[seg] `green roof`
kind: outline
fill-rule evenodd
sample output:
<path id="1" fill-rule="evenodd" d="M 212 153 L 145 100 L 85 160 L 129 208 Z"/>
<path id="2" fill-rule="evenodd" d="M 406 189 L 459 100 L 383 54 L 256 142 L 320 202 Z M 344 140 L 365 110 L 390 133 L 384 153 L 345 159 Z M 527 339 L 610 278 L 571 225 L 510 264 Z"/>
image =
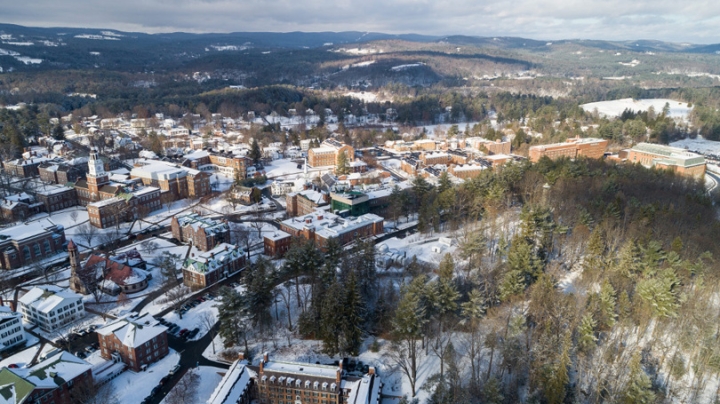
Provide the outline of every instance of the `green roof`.
<path id="1" fill-rule="evenodd" d="M 3 368 L 0 372 L 0 385 L 6 386 L 11 384 L 15 386 L 16 396 L 16 401 L 21 402 L 29 395 L 30 395 L 35 388 L 35 385 L 22 378 L 11 371 L 7 368 Z"/>

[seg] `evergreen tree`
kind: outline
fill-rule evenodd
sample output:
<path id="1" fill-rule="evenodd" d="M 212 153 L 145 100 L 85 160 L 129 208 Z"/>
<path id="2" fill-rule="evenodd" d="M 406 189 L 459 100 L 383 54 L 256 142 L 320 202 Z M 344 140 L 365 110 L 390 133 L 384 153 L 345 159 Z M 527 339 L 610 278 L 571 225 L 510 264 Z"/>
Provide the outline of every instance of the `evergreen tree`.
<path id="1" fill-rule="evenodd" d="M 347 155 L 343 152 L 344 153 L 338 153 L 336 164 L 336 168 L 335 171 L 337 175 L 345 175 L 350 174 L 350 168 L 348 159 Z"/>
<path id="2" fill-rule="evenodd" d="M 247 305 L 248 318 L 250 319 L 252 325 L 262 332 L 270 325 L 272 320 L 271 309 L 274 301 L 273 290 L 274 273 L 272 263 L 261 256 L 256 262 L 252 263 L 246 271 L 243 280 L 246 288 L 245 293 L 245 298 Z"/>
<path id="3" fill-rule="evenodd" d="M 352 273 L 344 287 L 346 293 L 343 308 L 342 323 L 343 345 L 342 351 L 347 353 L 352 356 L 357 356 L 362 343 L 363 330 L 362 327 L 364 314 L 363 303 L 360 293 L 360 289 L 355 277 Z"/>
<path id="4" fill-rule="evenodd" d="M 52 137 L 57 140 L 64 140 L 65 136 L 65 132 L 64 129 L 60 123 L 53 128 L 52 135 Z"/>
<path id="5" fill-rule="evenodd" d="M 233 288 L 226 287 L 222 287 L 219 292 L 220 300 L 218 307 L 218 320 L 220 325 L 219 334 L 223 340 L 225 347 L 241 344 L 245 340 L 247 350 L 247 340 L 244 334 L 244 329 L 238 325 L 246 323 L 244 316 L 246 304 L 242 295 Z"/>
<path id="6" fill-rule="evenodd" d="M 679 279 L 673 268 L 665 268 L 655 277 L 647 278 L 639 281 L 636 287 L 637 294 L 640 298 L 651 310 L 656 315 L 660 317 L 676 317 L 679 305 L 676 288 L 680 284 Z"/>
<path id="7" fill-rule="evenodd" d="M 599 321 L 598 322 L 600 329 L 605 330 L 609 330 L 616 322 L 617 316 L 615 312 L 616 301 L 614 288 L 607 279 L 602 283 L 598 301 L 599 303 L 598 317 Z"/>
<path id="8" fill-rule="evenodd" d="M 403 287 L 401 298 L 398 304 L 393 322 L 393 334 L 395 339 L 393 349 L 395 353 L 393 359 L 409 380 L 412 391 L 412 398 L 417 394 L 416 386 L 419 359 L 422 352 L 419 341 L 423 335 L 423 331 L 426 321 L 426 311 L 418 291 L 424 290 L 425 276 L 419 276 L 413 280 L 410 285 Z"/>
<path id="9" fill-rule="evenodd" d="M 655 395 L 651 389 L 652 385 L 650 379 L 644 371 L 641 366 L 639 353 L 635 353 L 629 365 L 630 369 L 630 373 L 621 398 L 621 403 L 626 404 L 650 404 L 655 402 Z"/>
<path id="10" fill-rule="evenodd" d="M 593 318 L 591 313 L 587 313 L 582 317 L 581 322 L 578 328 L 578 346 L 582 352 L 588 352 L 596 346 L 597 338 L 594 333 L 596 323 Z"/>
<path id="11" fill-rule="evenodd" d="M 570 337 L 570 333 L 566 333 L 563 343 L 562 350 L 557 361 L 552 367 L 552 372 L 545 388 L 545 394 L 549 404 L 563 404 L 566 394 L 566 389 L 569 382 L 569 378 L 568 369 L 571 364 L 570 354 L 569 351 L 571 346 Z"/>
<path id="12" fill-rule="evenodd" d="M 328 289 L 326 293 L 322 298 L 322 303 L 320 329 L 320 338 L 323 342 L 323 351 L 327 354 L 332 356 L 341 352 L 341 338 L 344 322 L 342 316 L 344 312 L 343 301 L 344 303 L 342 285 L 336 280 Z"/>
<path id="13" fill-rule="evenodd" d="M 253 161 L 254 164 L 258 164 L 260 161 L 262 157 L 262 155 L 257 139 L 253 138 L 250 151 L 249 156 Z"/>
<path id="14" fill-rule="evenodd" d="M 483 386 L 481 393 L 482 401 L 480 402 L 487 404 L 504 404 L 504 398 L 502 394 L 502 386 L 500 382 L 494 377 L 492 377 L 486 381 L 486 382 Z"/>

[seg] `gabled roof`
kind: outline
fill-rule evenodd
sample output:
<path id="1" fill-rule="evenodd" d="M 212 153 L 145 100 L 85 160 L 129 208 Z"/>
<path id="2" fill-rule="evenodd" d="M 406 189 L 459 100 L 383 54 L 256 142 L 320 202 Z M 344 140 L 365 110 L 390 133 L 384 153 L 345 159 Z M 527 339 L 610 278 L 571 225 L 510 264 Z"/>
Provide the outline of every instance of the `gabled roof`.
<path id="1" fill-rule="evenodd" d="M 97 333 L 104 336 L 114 334 L 123 345 L 128 347 L 137 348 L 156 337 L 167 331 L 166 327 L 158 324 L 156 320 L 152 318 L 151 314 L 147 314 L 141 317 L 136 317 L 128 316 L 122 317 L 97 330 Z"/>
<path id="2" fill-rule="evenodd" d="M 245 365 L 245 361 L 236 361 L 230 368 L 214 391 L 207 403 L 210 404 L 236 404 L 247 390 L 252 376 L 250 371 Z"/>
<path id="3" fill-rule="evenodd" d="M 52 285 L 46 285 L 39 287 L 35 287 L 18 299 L 20 302 L 26 306 L 33 307 L 37 310 L 43 312 L 49 312 L 53 310 L 58 306 L 62 305 L 69 300 L 73 300 L 81 301 L 81 296 L 80 295 Z"/>

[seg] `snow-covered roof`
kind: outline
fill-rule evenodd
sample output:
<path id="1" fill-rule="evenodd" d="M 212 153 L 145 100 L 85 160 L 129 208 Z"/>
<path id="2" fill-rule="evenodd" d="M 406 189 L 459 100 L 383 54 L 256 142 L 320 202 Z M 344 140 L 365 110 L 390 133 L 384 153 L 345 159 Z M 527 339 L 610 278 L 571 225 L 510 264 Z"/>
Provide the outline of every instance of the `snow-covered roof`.
<path id="1" fill-rule="evenodd" d="M 235 361 L 214 391 L 207 403 L 210 404 L 236 404 L 240 399 L 248 390 L 252 372 L 245 365 L 245 361 Z"/>
<path id="2" fill-rule="evenodd" d="M 76 378 L 82 374 L 90 370 L 92 367 L 89 363 L 67 352 L 62 351 L 59 355 L 54 355 L 39 363 L 31 367 L 27 368 L 10 369 L 11 372 L 28 382 L 32 384 L 37 388 L 52 389 L 56 388 L 68 381 Z"/>
<path id="3" fill-rule="evenodd" d="M 36 221 L 27 223 L 0 230 L 0 240 L 7 239 L 7 238 L 18 241 L 18 242 L 27 239 L 32 238 L 45 233 L 60 231 L 64 230 L 62 226 L 55 224 L 46 219 Z"/>
<path id="4" fill-rule="evenodd" d="M 237 246 L 226 243 L 221 243 L 211 250 L 188 258 L 185 263 L 185 269 L 200 273 L 205 273 L 212 272 L 223 267 L 224 264 L 243 258 L 245 253 Z"/>
<path id="5" fill-rule="evenodd" d="M 160 325 L 149 313 L 140 317 L 136 317 L 129 315 L 121 317 L 99 329 L 96 332 L 101 335 L 106 336 L 114 334 L 123 345 L 128 347 L 137 348 L 156 337 L 167 331 L 167 327 Z"/>
<path id="6" fill-rule="evenodd" d="M 20 303 L 27 307 L 34 307 L 38 312 L 49 313 L 59 306 L 64 306 L 70 303 L 82 300 L 82 296 L 68 290 L 52 285 L 42 285 L 44 286 L 35 287 L 18 299 Z"/>
<path id="7" fill-rule="evenodd" d="M 269 361 L 263 364 L 264 372 L 274 372 L 298 375 L 308 377 L 329 378 L 335 381 L 339 367 L 306 363 L 273 361 Z"/>

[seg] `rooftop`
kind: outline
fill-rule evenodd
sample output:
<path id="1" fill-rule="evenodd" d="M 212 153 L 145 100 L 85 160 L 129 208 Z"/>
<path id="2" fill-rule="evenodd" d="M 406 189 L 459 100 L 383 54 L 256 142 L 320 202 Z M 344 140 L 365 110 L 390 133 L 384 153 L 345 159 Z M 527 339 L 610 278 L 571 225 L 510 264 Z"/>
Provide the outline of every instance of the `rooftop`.
<path id="1" fill-rule="evenodd" d="M 130 347 L 137 348 L 161 334 L 167 331 L 167 327 L 160 325 L 149 313 L 140 317 L 136 317 L 129 315 L 121 317 L 114 321 L 97 330 L 97 333 L 104 336 L 114 334 L 123 345 Z"/>
<path id="2" fill-rule="evenodd" d="M 36 286 L 17 300 L 25 306 L 32 307 L 41 312 L 47 313 L 53 310 L 60 305 L 67 303 L 68 300 L 75 300 L 80 301 L 82 296 L 68 290 L 52 285 L 45 285 L 41 286 Z"/>

